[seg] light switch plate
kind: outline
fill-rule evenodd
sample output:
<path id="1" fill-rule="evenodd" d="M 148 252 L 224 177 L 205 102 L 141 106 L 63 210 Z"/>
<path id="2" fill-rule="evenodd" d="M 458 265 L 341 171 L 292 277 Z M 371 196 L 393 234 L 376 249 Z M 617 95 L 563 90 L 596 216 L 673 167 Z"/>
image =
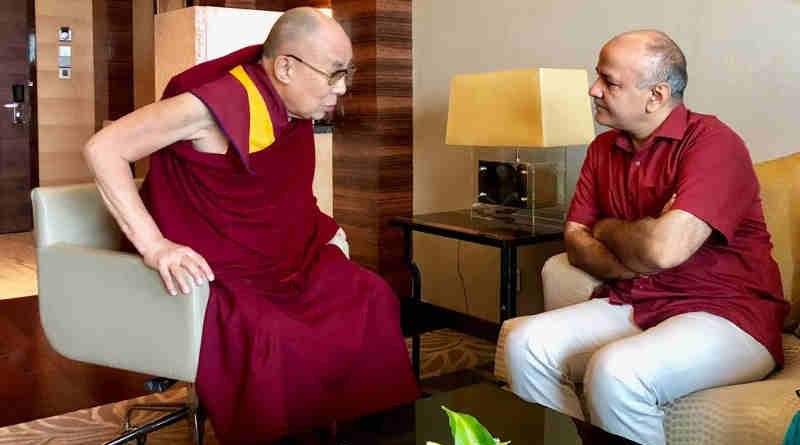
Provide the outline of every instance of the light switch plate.
<path id="1" fill-rule="evenodd" d="M 68 42 L 72 41 L 72 32 L 70 27 L 66 26 L 60 26 L 59 29 L 58 36 L 58 40 L 64 42 Z"/>
<path id="2" fill-rule="evenodd" d="M 59 68 L 71 68 L 72 64 L 71 50 L 71 46 L 67 45 L 58 45 L 58 64 Z"/>

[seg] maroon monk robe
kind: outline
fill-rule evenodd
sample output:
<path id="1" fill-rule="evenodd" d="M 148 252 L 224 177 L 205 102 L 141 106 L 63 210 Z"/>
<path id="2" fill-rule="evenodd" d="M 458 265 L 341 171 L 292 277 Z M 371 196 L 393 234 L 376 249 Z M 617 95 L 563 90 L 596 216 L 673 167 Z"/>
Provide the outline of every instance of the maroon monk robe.
<path id="1" fill-rule="evenodd" d="M 189 91 L 205 103 L 228 138 L 230 147 L 225 155 L 197 152 L 189 141 L 182 141 L 151 155 L 150 170 L 142 189 L 142 198 L 166 238 L 192 247 L 207 260 L 215 274 L 206 313 L 196 386 L 200 400 L 207 409 L 218 438 L 225 444 L 257 444 L 296 431 L 329 424 L 332 420 L 351 418 L 414 400 L 419 393 L 399 326 L 399 301 L 382 278 L 348 260 L 337 247 L 327 244 L 339 226 L 319 210 L 311 190 L 315 159 L 312 123 L 307 120 L 289 120 L 285 107 L 258 62 L 259 47 L 251 47 L 200 65 L 174 77 L 166 89 L 165 98 Z"/>

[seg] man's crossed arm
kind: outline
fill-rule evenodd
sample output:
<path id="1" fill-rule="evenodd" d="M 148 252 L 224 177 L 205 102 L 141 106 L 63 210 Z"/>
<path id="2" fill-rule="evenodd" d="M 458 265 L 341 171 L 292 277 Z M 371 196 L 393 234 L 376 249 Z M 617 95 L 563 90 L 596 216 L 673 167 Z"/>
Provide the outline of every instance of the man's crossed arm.
<path id="1" fill-rule="evenodd" d="M 712 229 L 707 223 L 688 212 L 679 209 L 671 210 L 674 198 L 667 203 L 659 218 L 649 217 L 633 221 L 627 221 L 611 218 L 600 220 L 591 229 L 584 225 L 571 221 L 567 222 L 565 230 L 565 242 L 570 263 L 603 280 L 632 278 L 638 275 L 652 274 L 678 266 L 690 258 L 702 245 L 711 234 Z"/>

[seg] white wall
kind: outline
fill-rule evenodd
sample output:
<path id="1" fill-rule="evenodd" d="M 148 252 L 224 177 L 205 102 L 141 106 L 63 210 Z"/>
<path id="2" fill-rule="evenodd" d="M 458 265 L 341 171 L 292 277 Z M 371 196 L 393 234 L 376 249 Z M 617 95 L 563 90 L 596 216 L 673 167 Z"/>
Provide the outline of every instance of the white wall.
<path id="1" fill-rule="evenodd" d="M 800 0 L 763 0 L 759 2 L 740 0 L 674 0 L 667 2 L 628 0 L 597 2 L 574 0 L 413 0 L 414 131 L 414 213 L 466 208 L 472 203 L 474 184 L 474 152 L 444 145 L 449 80 L 455 73 L 476 72 L 524 67 L 582 67 L 594 72 L 597 54 L 602 44 L 619 32 L 644 27 L 665 30 L 682 48 L 688 60 L 689 81 L 685 103 L 695 111 L 714 114 L 734 128 L 748 144 L 755 162 L 799 151 L 796 108 L 800 102 Z M 452 241 L 416 235 L 415 254 L 422 269 L 424 298 L 463 311 L 465 304 L 457 269 L 458 244 Z M 462 243 L 460 264 L 471 313 L 490 319 L 496 318 L 498 261 L 496 250 Z M 544 256 L 559 247 L 551 245 L 544 248 L 524 248 L 520 253 L 523 291 L 520 300 L 521 311 L 532 311 L 538 307 L 538 271 Z M 572 153 L 571 158 L 580 163 L 581 155 Z"/>

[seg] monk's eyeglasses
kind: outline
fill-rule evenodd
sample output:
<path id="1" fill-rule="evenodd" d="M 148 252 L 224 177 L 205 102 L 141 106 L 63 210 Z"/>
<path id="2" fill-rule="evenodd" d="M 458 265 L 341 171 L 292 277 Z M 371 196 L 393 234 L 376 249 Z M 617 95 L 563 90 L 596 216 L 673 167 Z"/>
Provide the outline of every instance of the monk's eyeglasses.
<path id="1" fill-rule="evenodd" d="M 290 54 L 286 54 L 286 56 L 296 60 L 317 73 L 326 77 L 328 82 L 328 85 L 332 87 L 343 78 L 345 79 L 345 83 L 348 87 L 351 85 L 353 76 L 356 70 L 355 66 L 351 65 L 343 69 L 337 70 L 331 73 L 328 73 L 306 62 L 297 56 Z"/>

